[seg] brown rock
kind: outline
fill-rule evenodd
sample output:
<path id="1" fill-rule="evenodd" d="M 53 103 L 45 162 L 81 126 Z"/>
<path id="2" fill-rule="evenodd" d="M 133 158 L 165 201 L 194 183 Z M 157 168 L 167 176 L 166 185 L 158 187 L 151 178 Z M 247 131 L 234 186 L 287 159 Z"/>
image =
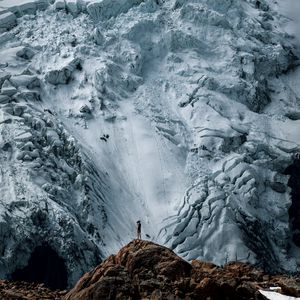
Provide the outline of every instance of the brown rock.
<path id="1" fill-rule="evenodd" d="M 221 299 L 236 300 L 263 300 L 267 299 L 258 291 L 263 288 L 267 289 L 272 286 L 280 286 L 283 293 L 293 296 L 300 297 L 300 278 L 281 275 L 269 275 L 260 270 L 256 269 L 248 264 L 231 262 L 222 268 L 207 262 L 193 261 L 191 265 L 176 255 L 169 249 L 150 242 L 134 240 L 120 250 L 118 254 L 109 257 L 93 270 L 82 277 L 71 291 L 51 291 L 41 284 L 0 280 L 0 300 L 36 300 L 40 299 L 73 300 L 94 300 L 98 299 L 135 300 L 203 300 L 217 300 Z"/>
<path id="2" fill-rule="evenodd" d="M 48 289 L 42 285 L 33 283 L 21 282 L 12 282 L 4 280 L 0 280 L 0 300 L 37 300 L 44 299 L 61 300 L 66 293 L 66 291 L 53 291 Z"/>
<path id="3" fill-rule="evenodd" d="M 300 279 L 298 278 L 288 278 L 283 276 L 281 277 L 276 277 L 274 281 L 276 285 L 280 287 L 283 294 L 294 297 L 300 297 Z"/>
<path id="4" fill-rule="evenodd" d="M 132 297 L 140 300 L 144 297 L 149 299 L 160 291 L 164 297 L 169 297 L 184 294 L 181 290 L 188 289 L 190 285 L 183 280 L 191 275 L 192 266 L 188 263 L 177 256 L 169 249 L 150 242 L 135 240 L 120 250 L 117 255 L 111 256 L 92 272 L 85 274 L 75 287 L 75 288 L 68 293 L 65 299 L 71 300 L 76 299 L 93 299 L 94 295 L 101 299 L 110 299 L 104 297 L 109 297 L 118 295 L 118 298 L 127 297 Z"/>
<path id="5" fill-rule="evenodd" d="M 195 298 L 204 299 L 205 299 L 211 296 L 215 296 L 215 295 L 217 291 L 217 286 L 213 279 L 208 278 L 206 277 L 194 288 L 194 292 Z"/>
<path id="6" fill-rule="evenodd" d="M 180 258 L 169 249 L 150 242 L 142 241 L 133 241 L 119 251 L 119 254 L 111 256 L 94 270 L 89 273 L 84 275 L 74 288 L 66 295 L 65 300 L 111 299 L 108 297 L 115 297 L 114 299 L 207 299 L 215 300 L 224 297 L 231 300 L 238 299 L 257 299 L 256 293 L 259 288 L 254 284 L 248 282 L 253 277 L 258 275 L 257 271 L 247 264 L 235 263 L 231 263 L 222 268 L 211 263 L 195 261 L 190 264 Z"/>
<path id="7" fill-rule="evenodd" d="M 99 266 L 89 273 L 85 274 L 75 287 L 66 295 L 65 300 L 113 299 L 145 299 L 149 300 L 160 299 L 192 299 L 215 300 L 219 299 L 242 300 L 259 300 L 266 299 L 259 291 L 263 284 L 263 288 L 277 284 L 285 287 L 290 294 L 296 294 L 298 290 L 294 280 L 287 282 L 282 276 L 276 277 L 269 276 L 270 281 L 266 282 L 266 274 L 261 270 L 256 269 L 248 264 L 232 262 L 222 268 L 207 262 L 194 261 L 190 264 L 180 258 L 169 249 L 150 242 L 142 241 L 133 241 L 119 251 L 118 255 L 112 255 Z"/>

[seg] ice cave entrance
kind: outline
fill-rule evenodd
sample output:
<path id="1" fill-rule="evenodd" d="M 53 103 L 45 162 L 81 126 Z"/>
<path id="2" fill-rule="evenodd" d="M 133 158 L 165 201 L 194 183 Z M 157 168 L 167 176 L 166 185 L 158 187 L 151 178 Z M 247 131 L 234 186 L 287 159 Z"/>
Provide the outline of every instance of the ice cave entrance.
<path id="1" fill-rule="evenodd" d="M 299 248 L 300 246 L 300 159 L 296 159 L 293 164 L 288 167 L 285 172 L 286 175 L 290 175 L 290 178 L 288 182 L 288 185 L 291 189 L 291 195 L 292 203 L 289 210 L 289 215 L 293 232 L 293 241 Z"/>
<path id="2" fill-rule="evenodd" d="M 66 267 L 64 261 L 49 245 L 45 244 L 46 245 L 39 246 L 34 249 L 28 262 L 28 265 L 21 269 L 16 270 L 12 275 L 12 280 L 24 281 L 31 282 L 40 283 L 44 283 L 48 287 L 52 289 L 67 289 L 67 272 Z"/>

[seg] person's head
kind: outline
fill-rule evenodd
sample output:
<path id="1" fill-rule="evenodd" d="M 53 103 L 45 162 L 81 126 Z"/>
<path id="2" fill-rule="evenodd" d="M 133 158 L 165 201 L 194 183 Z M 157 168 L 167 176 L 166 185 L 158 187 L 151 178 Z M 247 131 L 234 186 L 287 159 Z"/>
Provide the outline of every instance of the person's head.
<path id="1" fill-rule="evenodd" d="M 140 224 L 141 223 L 139 219 L 137 222 L 137 224 Z"/>

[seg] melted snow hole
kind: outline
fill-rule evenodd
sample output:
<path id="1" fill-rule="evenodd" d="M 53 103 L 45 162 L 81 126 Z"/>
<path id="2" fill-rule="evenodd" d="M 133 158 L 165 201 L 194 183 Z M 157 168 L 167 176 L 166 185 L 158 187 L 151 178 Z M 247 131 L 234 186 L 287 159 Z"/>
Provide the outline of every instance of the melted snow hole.
<path id="1" fill-rule="evenodd" d="M 65 264 L 63 260 L 49 245 L 45 244 L 44 245 L 36 247 L 32 253 L 27 265 L 22 269 L 17 269 L 12 275 L 12 279 L 18 281 L 23 281 L 39 283 L 44 283 L 48 287 L 52 289 L 67 289 L 67 272 Z"/>

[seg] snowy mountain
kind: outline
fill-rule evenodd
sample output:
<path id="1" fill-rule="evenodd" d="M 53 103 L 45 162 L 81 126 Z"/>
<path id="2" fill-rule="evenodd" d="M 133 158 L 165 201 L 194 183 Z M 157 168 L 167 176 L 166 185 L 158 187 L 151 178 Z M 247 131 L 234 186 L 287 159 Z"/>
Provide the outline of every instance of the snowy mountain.
<path id="1" fill-rule="evenodd" d="M 295 32 L 296 0 L 280 4 L 273 0 L 97 0 L 0 0 L 0 107 L 0 157 L 1 163 L 0 186 L 1 203 L 0 218 L 0 277 L 15 278 L 17 271 L 29 265 L 36 247 L 51 249 L 64 260 L 69 284 L 73 284 L 82 273 L 135 237 L 135 221 L 142 220 L 143 235 L 148 234 L 153 240 L 171 247 L 177 253 L 188 260 L 197 258 L 220 264 L 233 260 L 254 262 L 270 271 L 299 271 L 300 223 L 299 215 L 300 209 L 300 135 L 299 40 L 291 35 Z"/>

